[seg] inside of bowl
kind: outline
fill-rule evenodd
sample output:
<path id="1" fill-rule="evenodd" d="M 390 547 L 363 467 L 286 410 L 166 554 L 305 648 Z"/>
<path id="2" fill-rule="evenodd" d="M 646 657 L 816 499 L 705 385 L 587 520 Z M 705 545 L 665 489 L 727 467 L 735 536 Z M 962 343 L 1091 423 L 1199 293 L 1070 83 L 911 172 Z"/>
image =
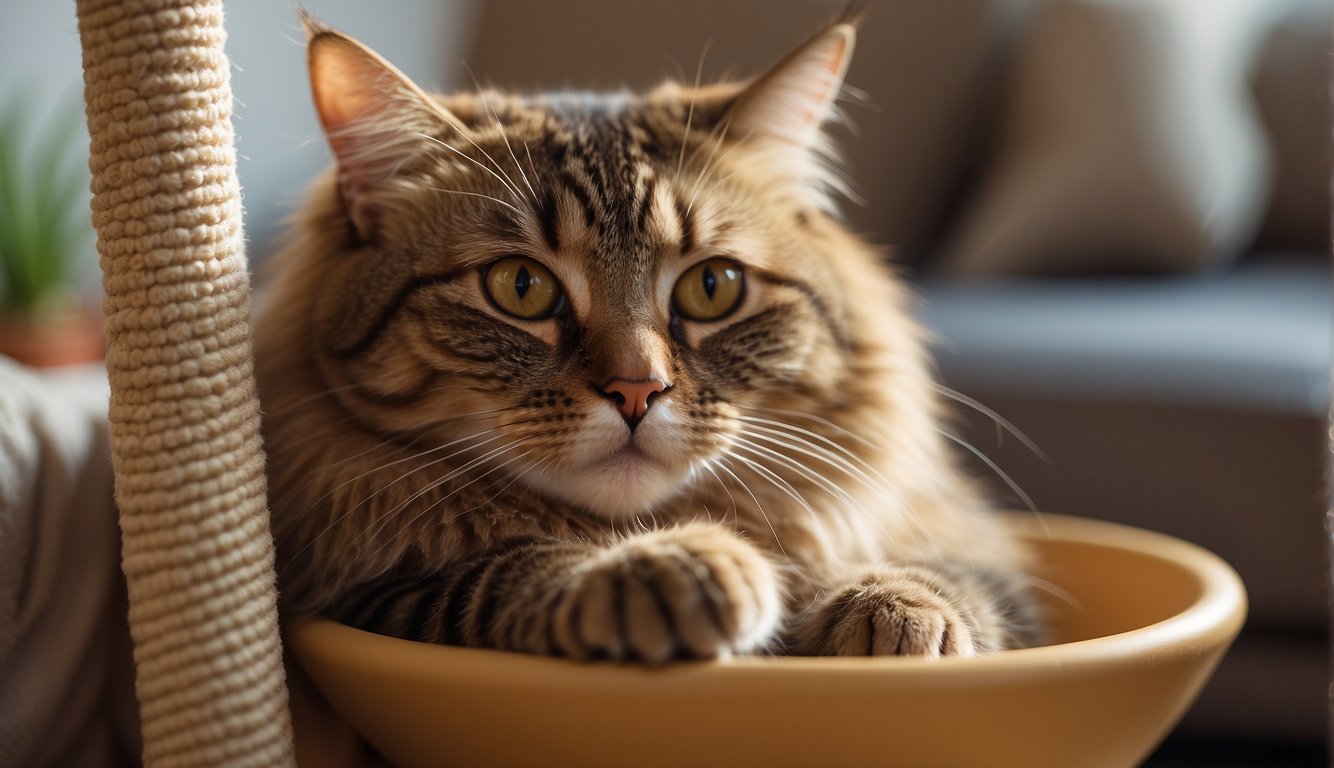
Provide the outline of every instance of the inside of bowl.
<path id="1" fill-rule="evenodd" d="M 1113 635 L 1149 626 L 1179 614 L 1201 598 L 1205 587 L 1199 577 L 1181 564 L 1150 553 L 1124 550 L 1076 540 L 1045 540 L 1035 536 L 1031 542 L 1039 554 L 1038 588 L 1043 596 L 1046 620 L 1049 626 L 1048 644 L 1066 643 Z"/>

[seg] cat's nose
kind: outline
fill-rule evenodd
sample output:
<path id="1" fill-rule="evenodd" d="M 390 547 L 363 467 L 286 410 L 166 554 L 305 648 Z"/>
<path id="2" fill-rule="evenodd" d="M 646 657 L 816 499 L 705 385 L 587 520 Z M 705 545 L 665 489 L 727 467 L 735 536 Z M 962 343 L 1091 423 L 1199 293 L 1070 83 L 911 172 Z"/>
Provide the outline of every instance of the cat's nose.
<path id="1" fill-rule="evenodd" d="M 639 423 L 656 397 L 669 387 L 663 382 L 653 378 L 634 380 L 616 378 L 604 385 L 601 390 L 617 403 L 618 409 L 632 429 Z"/>

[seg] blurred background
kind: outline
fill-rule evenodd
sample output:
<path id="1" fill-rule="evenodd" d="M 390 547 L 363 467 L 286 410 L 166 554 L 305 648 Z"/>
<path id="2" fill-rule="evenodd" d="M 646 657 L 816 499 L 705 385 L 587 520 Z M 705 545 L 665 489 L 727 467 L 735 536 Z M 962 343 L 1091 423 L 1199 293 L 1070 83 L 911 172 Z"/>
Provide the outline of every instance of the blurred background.
<path id="1" fill-rule="evenodd" d="M 945 382 L 982 407 L 960 407 L 956 433 L 987 458 L 968 455 L 1005 505 L 1023 506 L 1019 488 L 1040 510 L 1105 518 L 1168 532 L 1219 552 L 1241 572 L 1253 601 L 1247 628 L 1201 699 L 1150 766 L 1326 765 L 1329 721 L 1329 551 L 1326 527 L 1331 353 L 1330 168 L 1330 78 L 1334 0 L 882 0 L 870 4 L 836 129 L 857 197 L 845 205 L 850 225 L 893 250 L 891 258 L 918 288 Z M 310 11 L 384 53 L 423 86 L 446 90 L 482 83 L 522 89 L 641 86 L 692 76 L 707 42 L 704 78 L 755 73 L 839 11 L 843 3 L 817 0 L 678 0 L 663 2 L 484 0 L 308 0 Z M 50 308 L 95 305 L 97 276 L 86 226 L 85 134 L 79 126 L 80 50 L 72 3 L 16 0 L 0 9 L 0 116 L 22 114 L 26 123 L 0 120 L 0 187 L 47 188 L 60 235 L 0 244 L 5 316 L 54 317 Z M 250 257 L 261 264 L 311 177 L 330 161 L 309 102 L 300 32 L 289 3 L 240 0 L 227 4 Z M 59 252 L 59 274 L 36 274 L 15 251 Z M 1040 452 L 1005 434 L 984 410 L 993 410 L 1031 438 Z M 80 178 L 58 190 L 36 180 Z"/>

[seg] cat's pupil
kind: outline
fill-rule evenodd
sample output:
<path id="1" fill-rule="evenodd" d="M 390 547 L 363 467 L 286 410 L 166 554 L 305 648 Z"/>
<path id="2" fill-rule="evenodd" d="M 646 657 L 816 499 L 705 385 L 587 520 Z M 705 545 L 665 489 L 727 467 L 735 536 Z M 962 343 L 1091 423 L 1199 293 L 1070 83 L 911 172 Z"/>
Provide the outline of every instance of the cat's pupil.
<path id="1" fill-rule="evenodd" d="M 717 287 L 717 279 L 712 270 L 706 267 L 702 273 L 703 288 L 708 298 L 712 301 Z"/>
<path id="2" fill-rule="evenodd" d="M 521 266 L 515 277 L 515 289 L 517 294 L 520 299 L 524 298 L 531 285 L 531 276 L 526 266 Z"/>

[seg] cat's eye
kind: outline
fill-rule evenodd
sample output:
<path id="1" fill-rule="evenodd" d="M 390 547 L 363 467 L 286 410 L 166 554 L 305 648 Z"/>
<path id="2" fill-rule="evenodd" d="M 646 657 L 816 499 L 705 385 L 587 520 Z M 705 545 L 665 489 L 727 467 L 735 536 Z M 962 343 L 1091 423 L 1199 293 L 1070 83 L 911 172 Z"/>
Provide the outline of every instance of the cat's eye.
<path id="1" fill-rule="evenodd" d="M 498 309 L 517 318 L 527 320 L 539 320 L 549 317 L 559 307 L 562 296 L 560 287 L 554 275 L 540 263 L 530 258 L 515 256 L 501 259 L 490 264 L 485 272 L 483 280 L 488 297 Z"/>
<path id="2" fill-rule="evenodd" d="M 678 313 L 688 319 L 698 321 L 711 321 L 720 319 L 732 313 L 740 304 L 744 291 L 744 275 L 739 264 L 727 258 L 713 258 L 697 264 L 684 273 L 677 282 L 673 290 L 673 305 Z"/>

